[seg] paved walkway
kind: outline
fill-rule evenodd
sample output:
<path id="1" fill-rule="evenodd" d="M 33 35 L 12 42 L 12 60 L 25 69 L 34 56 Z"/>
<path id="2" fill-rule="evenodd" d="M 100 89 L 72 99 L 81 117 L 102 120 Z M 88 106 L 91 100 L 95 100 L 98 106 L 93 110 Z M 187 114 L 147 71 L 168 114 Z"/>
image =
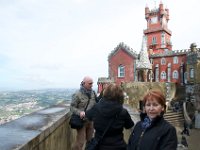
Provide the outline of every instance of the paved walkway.
<path id="1" fill-rule="evenodd" d="M 200 129 L 192 129 L 191 131 L 191 135 L 188 137 L 189 149 L 192 150 L 200 150 Z"/>
<path id="2" fill-rule="evenodd" d="M 186 137 L 187 145 L 188 143 L 188 148 L 183 148 L 181 149 L 180 147 L 180 150 L 200 150 L 200 139 L 199 141 L 200 137 L 200 129 L 190 129 L 190 136 L 184 135 Z M 178 128 L 177 127 L 177 132 L 179 143 L 181 143 L 181 139 L 182 137 L 181 133 L 182 129 Z"/>

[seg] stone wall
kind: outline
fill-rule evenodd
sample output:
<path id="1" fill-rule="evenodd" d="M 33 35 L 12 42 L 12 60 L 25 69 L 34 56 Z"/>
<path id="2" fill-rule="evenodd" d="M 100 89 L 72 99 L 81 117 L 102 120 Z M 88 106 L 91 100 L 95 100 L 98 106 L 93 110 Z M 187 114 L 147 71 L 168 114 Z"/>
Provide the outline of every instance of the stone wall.
<path id="1" fill-rule="evenodd" d="M 69 107 L 64 104 L 61 105 L 53 106 L 33 113 L 12 121 L 4 124 L 0 126 L 0 149 L 3 150 L 70 150 L 76 134 L 75 130 L 71 130 L 71 129 L 68 123 L 70 118 Z"/>
<path id="2" fill-rule="evenodd" d="M 69 106 L 63 105 L 53 106 L 33 113 L 12 121 L 4 124 L 0 126 L 0 150 L 70 150 L 73 143 L 74 143 L 76 134 L 76 130 L 72 129 L 69 125 L 69 119 L 71 114 L 69 111 Z M 125 141 L 129 141 L 128 140 L 130 134 L 130 130 L 125 130 L 124 133 L 125 137 Z M 132 110 L 132 108 L 129 108 L 130 113 Z"/>
<path id="3" fill-rule="evenodd" d="M 129 104 L 131 107 L 139 109 L 140 102 L 143 98 L 146 93 L 150 90 L 159 90 L 164 94 L 166 98 L 166 102 L 170 105 L 169 103 L 174 100 L 176 100 L 180 101 L 185 100 L 185 87 L 183 86 L 178 85 L 174 83 L 155 82 L 131 82 L 129 83 L 125 83 L 122 85 L 126 95 L 125 103 Z"/>
<path id="4" fill-rule="evenodd" d="M 50 126 L 46 126 L 47 128 L 42 131 L 39 135 L 29 141 L 25 144 L 18 148 L 16 149 L 19 150 L 31 150 L 29 149 L 38 150 L 70 150 L 73 143 L 76 135 L 76 131 L 71 129 L 71 128 L 69 125 L 70 113 L 68 112 L 63 112 L 58 118 L 58 120 L 51 120 L 54 122 L 50 123 Z M 55 114 L 51 116 L 54 117 Z M 68 108 L 65 109 L 68 110 Z"/>
<path id="5" fill-rule="evenodd" d="M 144 95 L 151 89 L 161 90 L 165 95 L 166 91 L 166 85 L 165 83 L 151 82 L 135 82 L 131 83 L 127 83 L 123 84 L 123 87 L 127 95 L 128 102 L 127 100 L 126 103 L 127 103 L 133 107 L 136 108 L 140 107 L 139 106 L 139 101 L 143 99 Z"/>

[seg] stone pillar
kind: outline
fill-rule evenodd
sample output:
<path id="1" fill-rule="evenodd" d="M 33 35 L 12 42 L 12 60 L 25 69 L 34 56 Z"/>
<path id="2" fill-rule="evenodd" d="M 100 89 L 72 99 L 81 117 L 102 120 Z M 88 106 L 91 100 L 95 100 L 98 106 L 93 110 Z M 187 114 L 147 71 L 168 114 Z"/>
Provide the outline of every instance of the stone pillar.
<path id="1" fill-rule="evenodd" d="M 144 69 L 143 72 L 143 76 L 144 82 L 147 82 L 147 75 L 148 69 Z"/>
<path id="2" fill-rule="evenodd" d="M 170 83 L 166 82 L 166 101 L 169 102 L 170 100 L 170 91 L 171 93 L 170 85 L 171 87 Z"/>
<path id="3" fill-rule="evenodd" d="M 171 82 L 171 63 L 169 63 L 167 67 L 167 82 Z"/>
<path id="4" fill-rule="evenodd" d="M 149 81 L 152 82 L 153 78 L 153 73 L 152 69 L 150 69 L 149 74 Z"/>
<path id="5" fill-rule="evenodd" d="M 159 82 L 159 64 L 156 64 L 155 73 L 155 82 Z"/>
<path id="6" fill-rule="evenodd" d="M 136 69 L 135 77 L 135 81 L 138 81 L 138 70 Z"/>

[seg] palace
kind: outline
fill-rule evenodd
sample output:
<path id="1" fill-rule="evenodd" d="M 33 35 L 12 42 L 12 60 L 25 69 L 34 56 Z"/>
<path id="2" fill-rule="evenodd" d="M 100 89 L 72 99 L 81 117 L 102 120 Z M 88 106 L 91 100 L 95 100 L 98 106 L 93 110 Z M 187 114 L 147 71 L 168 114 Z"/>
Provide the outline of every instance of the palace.
<path id="1" fill-rule="evenodd" d="M 108 59 L 108 71 L 109 77 L 100 77 L 98 80 L 98 93 L 103 89 L 103 86 L 109 82 L 113 82 L 119 84 L 131 82 L 172 82 L 182 86 L 191 85 L 187 88 L 191 89 L 195 85 L 200 83 L 200 77 L 198 77 L 200 70 L 198 63 L 200 59 L 200 49 L 197 48 L 195 43 L 192 43 L 188 49 L 182 50 L 172 50 L 172 44 L 171 40 L 172 32 L 168 29 L 169 15 L 169 9 L 165 8 L 161 1 L 158 8 L 150 10 L 148 6 L 145 7 L 145 17 L 147 24 L 147 28 L 143 32 L 143 38 L 142 45 L 139 55 L 131 48 L 123 43 L 119 43 L 115 49 L 109 54 Z"/>

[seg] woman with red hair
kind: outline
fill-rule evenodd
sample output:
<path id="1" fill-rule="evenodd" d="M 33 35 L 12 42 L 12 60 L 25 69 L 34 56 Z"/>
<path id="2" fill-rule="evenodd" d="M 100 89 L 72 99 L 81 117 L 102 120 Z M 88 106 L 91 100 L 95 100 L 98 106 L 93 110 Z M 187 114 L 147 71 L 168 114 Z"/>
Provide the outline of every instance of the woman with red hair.
<path id="1" fill-rule="evenodd" d="M 128 150 L 176 150 L 177 146 L 177 136 L 175 127 L 173 126 L 165 120 L 163 116 L 166 110 L 166 104 L 164 95 L 159 91 L 151 90 L 153 91 L 149 91 L 144 97 L 143 100 L 144 112 L 141 112 L 141 121 L 138 122 L 134 128 L 133 131 L 130 136 L 128 146 Z"/>

